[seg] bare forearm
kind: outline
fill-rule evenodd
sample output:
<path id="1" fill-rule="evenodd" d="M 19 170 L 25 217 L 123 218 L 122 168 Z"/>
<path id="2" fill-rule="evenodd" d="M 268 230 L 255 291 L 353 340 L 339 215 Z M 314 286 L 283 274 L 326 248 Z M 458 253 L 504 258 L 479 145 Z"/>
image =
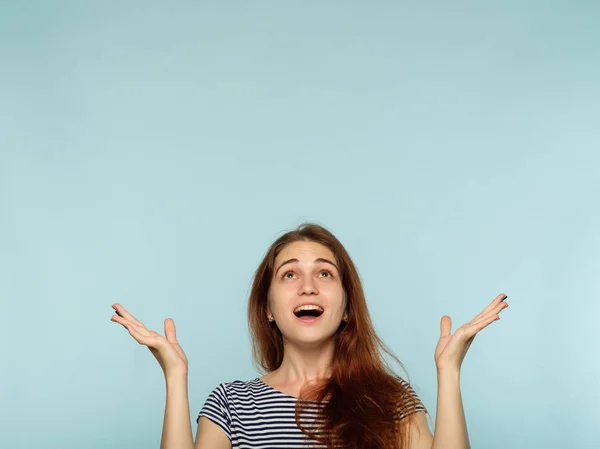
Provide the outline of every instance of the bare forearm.
<path id="1" fill-rule="evenodd" d="M 193 439 L 190 416 L 190 411 L 188 395 L 188 382 L 187 375 L 181 375 L 167 377 L 166 382 L 167 388 L 165 412 L 160 449 L 193 449 L 194 444 Z"/>
<path id="2" fill-rule="evenodd" d="M 460 386 L 460 373 L 457 371 L 449 372 L 438 372 L 438 391 L 435 428 L 432 449 L 470 449 L 466 422 L 462 400 Z"/>

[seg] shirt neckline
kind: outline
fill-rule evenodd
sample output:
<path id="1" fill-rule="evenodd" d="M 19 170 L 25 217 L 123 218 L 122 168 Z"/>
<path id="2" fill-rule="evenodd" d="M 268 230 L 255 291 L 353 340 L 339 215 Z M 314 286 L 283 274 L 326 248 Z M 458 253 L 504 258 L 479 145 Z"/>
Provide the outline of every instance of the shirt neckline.
<path id="1" fill-rule="evenodd" d="M 282 392 L 282 391 L 278 390 L 272 386 L 263 381 L 259 376 L 255 380 L 272 391 L 277 393 L 282 396 L 298 401 L 300 399 L 299 398 Z M 317 403 L 317 401 L 307 401 L 305 402 L 312 403 Z"/>
<path id="2" fill-rule="evenodd" d="M 259 383 L 282 396 L 296 400 L 300 399 L 299 398 L 282 392 L 283 391 L 278 390 L 272 386 L 263 381 L 259 376 L 255 380 Z"/>

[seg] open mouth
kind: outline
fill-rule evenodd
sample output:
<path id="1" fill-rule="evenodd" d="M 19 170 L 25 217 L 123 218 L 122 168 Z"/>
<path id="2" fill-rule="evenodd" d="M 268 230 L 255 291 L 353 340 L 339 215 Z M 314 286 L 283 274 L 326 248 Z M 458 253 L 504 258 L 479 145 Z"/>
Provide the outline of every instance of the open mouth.
<path id="1" fill-rule="evenodd" d="M 314 305 L 309 305 L 307 306 L 301 306 L 294 310 L 294 313 L 296 317 L 303 321 L 314 321 L 322 315 L 324 311 L 321 307 Z"/>

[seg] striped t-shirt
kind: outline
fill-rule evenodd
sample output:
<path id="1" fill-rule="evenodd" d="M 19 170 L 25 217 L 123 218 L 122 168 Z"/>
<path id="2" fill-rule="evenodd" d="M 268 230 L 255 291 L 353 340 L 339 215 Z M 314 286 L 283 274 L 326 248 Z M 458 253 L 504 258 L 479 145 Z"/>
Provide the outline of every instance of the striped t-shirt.
<path id="1" fill-rule="evenodd" d="M 202 415 L 217 424 L 224 432 L 231 441 L 232 449 L 248 449 L 301 448 L 322 447 L 302 433 L 295 421 L 295 407 L 297 398 L 278 391 L 258 378 L 247 381 L 238 380 L 219 384 L 209 395 L 198 416 L 196 423 Z M 317 417 L 318 405 L 315 401 L 313 405 L 309 405 L 301 418 L 302 424 L 307 423 L 307 428 L 318 424 Z M 418 404 L 414 411 L 426 411 L 413 389 L 409 387 L 411 391 L 415 396 Z M 401 414 L 398 419 L 405 418 Z"/>

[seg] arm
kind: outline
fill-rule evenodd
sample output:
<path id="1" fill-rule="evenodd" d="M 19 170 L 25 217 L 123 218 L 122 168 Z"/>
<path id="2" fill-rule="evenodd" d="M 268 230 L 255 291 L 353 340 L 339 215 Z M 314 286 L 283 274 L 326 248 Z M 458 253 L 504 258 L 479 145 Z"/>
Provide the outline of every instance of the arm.
<path id="1" fill-rule="evenodd" d="M 231 449 L 231 442 L 219 426 L 203 416 L 199 419 L 195 443 L 193 439 L 190 417 L 190 410 L 188 396 L 188 382 L 187 375 L 175 375 L 166 378 L 167 390 L 167 396 L 160 449 Z"/>
<path id="2" fill-rule="evenodd" d="M 184 352 L 177 341 L 174 321 L 166 318 L 164 325 L 165 337 L 154 331 L 149 330 L 123 307 L 119 304 L 112 304 L 116 314 L 111 317 L 111 321 L 121 324 L 127 329 L 130 334 L 138 343 L 147 347 L 155 357 L 163 371 L 166 383 L 166 401 L 162 435 L 160 449 L 194 449 L 194 444 L 190 419 L 190 411 L 188 395 L 188 362 Z M 207 444 L 201 445 L 202 449 L 220 449 L 224 446 Z"/>
<path id="3" fill-rule="evenodd" d="M 190 416 L 190 411 L 188 395 L 188 383 L 187 374 L 182 373 L 169 376 L 165 376 L 166 380 L 166 401 L 163 428 L 160 449 L 193 449 L 194 447 Z"/>
<path id="4" fill-rule="evenodd" d="M 440 325 L 440 338 L 434 354 L 437 369 L 438 389 L 435 430 L 432 438 L 424 413 L 418 413 L 410 429 L 420 436 L 410 442 L 409 449 L 470 449 L 468 434 L 460 387 L 460 369 L 465 356 L 477 333 L 499 319 L 500 312 L 508 307 L 505 294 L 500 294 L 479 314 L 472 320 L 462 326 L 452 335 L 451 330 L 451 320 L 449 316 L 443 316 Z"/>
<path id="5" fill-rule="evenodd" d="M 470 449 L 466 423 L 462 402 L 459 380 L 459 372 L 438 372 L 438 389 L 435 430 L 432 436 L 424 411 L 415 413 L 414 419 L 411 423 L 409 449 Z"/>
<path id="6" fill-rule="evenodd" d="M 467 427 L 463 406 L 460 387 L 460 375 L 458 371 L 455 372 L 438 372 L 438 388 L 435 429 L 431 449 L 470 449 Z"/>
<path id="7" fill-rule="evenodd" d="M 232 447 L 231 442 L 219 426 L 204 416 L 201 416 L 198 422 L 198 425 L 194 449 L 231 449 Z"/>

